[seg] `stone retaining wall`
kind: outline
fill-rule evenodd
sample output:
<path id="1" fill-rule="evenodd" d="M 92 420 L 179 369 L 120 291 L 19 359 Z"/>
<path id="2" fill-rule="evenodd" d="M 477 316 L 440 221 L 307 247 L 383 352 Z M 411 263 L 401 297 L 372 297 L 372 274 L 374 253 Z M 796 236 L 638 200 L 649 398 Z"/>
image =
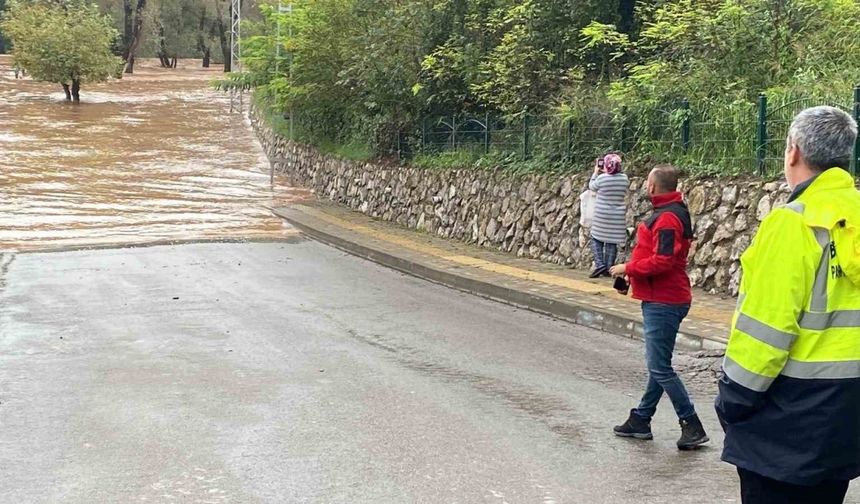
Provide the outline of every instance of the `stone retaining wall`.
<path id="1" fill-rule="evenodd" d="M 347 206 L 373 217 L 448 238 L 458 239 L 492 249 L 583 269 L 592 267 L 588 234 L 579 224 L 579 195 L 585 187 L 590 174 L 513 176 L 499 171 L 457 170 L 438 171 L 369 162 L 349 161 L 322 154 L 312 147 L 291 142 L 274 134 L 252 111 L 251 120 L 263 147 L 278 173 L 285 175 L 293 184 L 310 188 L 318 196 Z M 736 295 L 739 281 L 739 256 L 749 244 L 758 224 L 772 208 L 787 201 L 789 194 L 787 184 L 757 180 L 718 180 L 710 179 L 681 182 L 696 226 L 696 239 L 691 255 L 690 275 L 692 283 L 713 293 Z M 646 196 L 643 177 L 632 177 L 627 218 L 629 228 L 650 212 L 650 202 Z"/>

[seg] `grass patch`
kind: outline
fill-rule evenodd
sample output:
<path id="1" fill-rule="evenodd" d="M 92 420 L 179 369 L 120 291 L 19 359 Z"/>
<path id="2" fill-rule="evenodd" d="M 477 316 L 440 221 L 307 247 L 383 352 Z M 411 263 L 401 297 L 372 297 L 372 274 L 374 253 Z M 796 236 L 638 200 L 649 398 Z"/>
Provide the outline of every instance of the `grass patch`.
<path id="1" fill-rule="evenodd" d="M 409 165 L 424 169 L 435 170 L 471 169 L 482 170 L 499 170 L 513 174 L 537 174 L 572 173 L 587 169 L 581 163 L 567 162 L 539 157 L 523 160 L 521 154 L 511 152 L 493 151 L 486 153 L 481 149 L 470 150 L 445 151 L 433 153 L 419 154 L 409 161 Z"/>
<path id="2" fill-rule="evenodd" d="M 419 168 L 431 170 L 445 170 L 465 168 L 477 168 L 482 160 L 482 155 L 476 151 L 462 150 L 464 151 L 445 151 L 437 153 L 419 154 L 409 161 L 409 164 Z"/>
<path id="3" fill-rule="evenodd" d="M 278 136 L 302 143 L 314 146 L 322 153 L 356 161 L 368 161 L 374 157 L 374 152 L 370 145 L 366 142 L 356 139 L 345 142 L 340 142 L 329 139 L 317 139 L 305 132 L 298 121 L 294 121 L 291 136 L 290 131 L 290 121 L 281 113 L 277 112 L 268 99 L 262 93 L 256 92 L 253 96 L 254 103 L 261 118 Z"/>
<path id="4" fill-rule="evenodd" d="M 358 161 L 368 161 L 374 157 L 374 153 L 370 146 L 363 142 L 354 140 L 344 144 L 331 141 L 323 141 L 315 143 L 315 146 L 320 152 L 349 160 Z"/>

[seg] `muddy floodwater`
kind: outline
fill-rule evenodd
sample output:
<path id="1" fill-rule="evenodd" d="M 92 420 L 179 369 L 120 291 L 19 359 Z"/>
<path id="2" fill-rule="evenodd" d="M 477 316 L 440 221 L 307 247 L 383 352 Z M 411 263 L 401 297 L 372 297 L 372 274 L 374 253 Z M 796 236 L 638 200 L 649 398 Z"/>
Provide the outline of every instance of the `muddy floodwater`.
<path id="1" fill-rule="evenodd" d="M 221 74 L 219 68 L 201 69 L 197 61 L 183 61 L 178 70 L 159 69 L 154 61 L 141 61 L 134 75 L 106 84 L 83 86 L 81 105 L 66 104 L 60 86 L 14 78 L 9 57 L 0 56 L 0 250 L 37 250 L 74 247 L 124 245 L 168 241 L 275 239 L 295 234 L 294 230 L 272 215 L 267 208 L 307 197 L 307 193 L 278 180 L 270 186 L 267 160 L 245 119 L 229 112 L 229 97 L 211 89 L 210 82 Z"/>

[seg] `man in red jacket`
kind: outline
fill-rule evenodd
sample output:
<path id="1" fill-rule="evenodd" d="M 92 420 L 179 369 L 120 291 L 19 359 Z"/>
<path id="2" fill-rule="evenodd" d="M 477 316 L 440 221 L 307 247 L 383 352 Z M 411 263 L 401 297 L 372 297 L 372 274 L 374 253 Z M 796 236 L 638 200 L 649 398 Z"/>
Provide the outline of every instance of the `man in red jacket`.
<path id="1" fill-rule="evenodd" d="M 683 383 L 672 367 L 672 357 L 680 324 L 689 312 L 692 296 L 689 279 L 686 272 L 688 255 L 693 234 L 691 219 L 681 193 L 677 191 L 678 171 L 670 166 L 658 166 L 649 174 L 647 187 L 655 212 L 638 227 L 637 244 L 628 263 L 615 266 L 609 271 L 615 277 L 628 276 L 634 297 L 642 302 L 648 380 L 646 390 L 638 407 L 632 410 L 627 421 L 613 430 L 617 436 L 653 440 L 650 423 L 663 392 L 669 396 L 680 422 L 682 433 L 677 445 L 680 450 L 693 449 L 709 441 Z"/>

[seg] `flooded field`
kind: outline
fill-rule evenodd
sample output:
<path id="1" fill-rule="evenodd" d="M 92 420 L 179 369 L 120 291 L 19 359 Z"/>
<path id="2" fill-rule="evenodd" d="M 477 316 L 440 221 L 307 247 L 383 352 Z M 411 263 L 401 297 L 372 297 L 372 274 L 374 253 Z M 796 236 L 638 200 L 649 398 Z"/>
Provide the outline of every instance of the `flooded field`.
<path id="1" fill-rule="evenodd" d="M 295 232 L 266 208 L 308 196 L 306 192 L 277 182 L 269 184 L 268 163 L 249 126 L 240 116 L 229 114 L 229 97 L 210 88 L 210 81 L 220 75 L 220 68 L 200 69 L 198 61 L 182 61 L 178 70 L 159 69 L 155 61 L 140 61 L 134 75 L 107 84 L 83 86 L 81 105 L 66 104 L 61 86 L 14 78 L 9 57 L 0 56 L 0 250 L 36 250 L 71 247 L 137 244 L 164 241 L 280 238 Z"/>

